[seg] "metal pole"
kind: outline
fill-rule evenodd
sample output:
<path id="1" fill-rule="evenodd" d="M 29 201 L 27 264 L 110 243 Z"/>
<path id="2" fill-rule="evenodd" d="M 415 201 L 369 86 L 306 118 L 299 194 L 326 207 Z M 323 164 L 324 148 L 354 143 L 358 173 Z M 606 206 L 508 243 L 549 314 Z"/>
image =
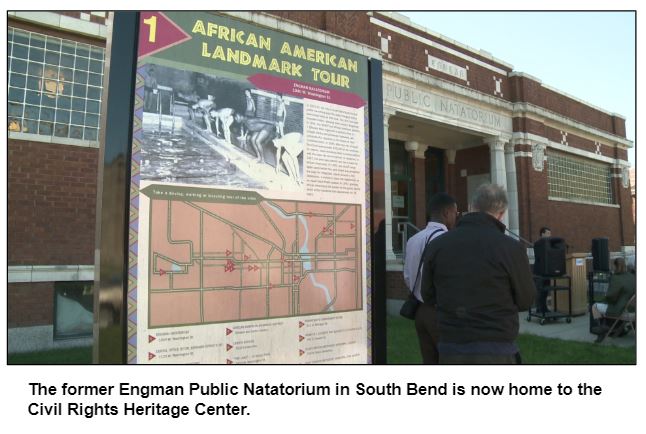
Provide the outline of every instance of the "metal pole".
<path id="1" fill-rule="evenodd" d="M 372 338 L 372 364 L 385 364 L 387 360 L 386 345 L 386 247 L 385 208 L 385 178 L 383 110 L 382 61 L 375 59 L 369 59 L 370 141 L 371 193 L 371 223 L 372 227 L 371 252 L 371 282 L 372 296 L 371 300 Z"/>
<path id="2" fill-rule="evenodd" d="M 128 224 L 133 112 L 139 12 L 115 12 L 108 24 L 105 77 L 107 78 L 103 94 L 104 104 L 101 111 L 104 115 L 101 127 L 101 144 L 99 160 L 99 178 L 97 188 L 97 219 L 95 261 L 94 337 L 93 363 L 120 364 L 126 362 L 126 327 L 127 305 L 126 301 L 128 260 Z"/>

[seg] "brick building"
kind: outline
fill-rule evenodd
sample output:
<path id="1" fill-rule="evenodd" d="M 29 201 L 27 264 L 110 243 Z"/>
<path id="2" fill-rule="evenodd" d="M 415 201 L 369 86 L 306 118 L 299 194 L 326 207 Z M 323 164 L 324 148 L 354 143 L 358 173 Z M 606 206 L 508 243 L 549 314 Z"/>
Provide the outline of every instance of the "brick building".
<path id="1" fill-rule="evenodd" d="M 513 69 L 512 65 L 417 25 L 399 14 L 372 12 L 277 12 L 267 13 L 228 13 L 238 18 L 383 60 L 384 115 L 386 199 L 386 246 L 389 298 L 402 295 L 401 258 L 405 238 L 426 223 L 426 196 L 442 190 L 456 196 L 460 210 L 466 210 L 470 197 L 479 184 L 491 181 L 507 187 L 511 203 L 505 219 L 510 231 L 534 242 L 541 226 L 550 226 L 554 234 L 565 238 L 572 252 L 589 252 L 592 237 L 608 237 L 613 254 L 633 251 L 636 237 L 626 151 L 633 143 L 626 139 L 625 119 L 548 86 L 539 79 Z M 10 350 L 22 350 L 27 341 L 38 347 L 60 345 L 67 329 L 58 323 L 71 315 L 88 318 L 77 306 L 87 306 L 88 287 L 71 281 L 85 282 L 93 280 L 96 178 L 98 161 L 98 135 L 106 25 L 105 13 L 47 13 L 9 13 L 9 205 L 9 304 Z M 69 336 L 88 336 L 88 327 L 76 330 L 70 325 Z M 56 313 L 61 307 L 69 307 L 69 313 Z"/>

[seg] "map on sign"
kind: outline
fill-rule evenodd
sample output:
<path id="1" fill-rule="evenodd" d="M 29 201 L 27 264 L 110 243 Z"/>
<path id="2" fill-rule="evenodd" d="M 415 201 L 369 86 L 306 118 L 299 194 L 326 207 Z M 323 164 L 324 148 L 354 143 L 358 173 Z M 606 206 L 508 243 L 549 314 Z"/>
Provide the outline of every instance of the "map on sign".
<path id="1" fill-rule="evenodd" d="M 238 201 L 203 201 L 151 198 L 150 207 L 149 280 L 149 324 L 150 328 L 320 314 L 362 309 L 361 214 L 359 205 L 272 200 L 257 196 L 258 200 L 242 204 Z"/>

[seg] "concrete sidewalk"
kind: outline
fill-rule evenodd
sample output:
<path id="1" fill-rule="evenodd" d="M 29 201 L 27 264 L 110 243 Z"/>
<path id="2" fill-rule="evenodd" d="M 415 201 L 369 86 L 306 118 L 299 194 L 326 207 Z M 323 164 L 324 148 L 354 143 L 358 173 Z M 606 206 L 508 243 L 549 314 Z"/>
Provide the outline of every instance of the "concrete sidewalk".
<path id="1" fill-rule="evenodd" d="M 584 315 L 573 317 L 571 323 L 568 324 L 564 318 L 546 321 L 544 325 L 539 325 L 539 318 L 532 317 L 531 322 L 527 321 L 527 312 L 521 312 L 519 316 L 520 333 L 524 333 L 551 338 L 555 338 L 564 340 L 594 343 L 596 335 L 589 333 L 589 315 Z M 636 345 L 636 336 L 631 330 L 627 335 L 619 338 L 608 337 L 599 345 L 610 346 L 618 346 L 627 347 Z"/>

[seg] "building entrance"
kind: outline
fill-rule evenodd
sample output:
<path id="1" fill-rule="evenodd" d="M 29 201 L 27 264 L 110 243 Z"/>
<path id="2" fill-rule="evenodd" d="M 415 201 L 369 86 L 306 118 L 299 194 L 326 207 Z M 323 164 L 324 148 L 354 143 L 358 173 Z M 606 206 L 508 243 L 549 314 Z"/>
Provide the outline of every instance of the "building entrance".
<path id="1" fill-rule="evenodd" d="M 404 242 L 401 235 L 402 231 L 406 231 L 406 226 L 412 223 L 415 209 L 413 171 L 411 157 L 405 148 L 404 142 L 397 140 L 389 140 L 390 147 L 391 189 L 391 198 L 393 230 L 393 250 L 396 255 L 400 255 L 403 251 L 404 247 Z"/>

